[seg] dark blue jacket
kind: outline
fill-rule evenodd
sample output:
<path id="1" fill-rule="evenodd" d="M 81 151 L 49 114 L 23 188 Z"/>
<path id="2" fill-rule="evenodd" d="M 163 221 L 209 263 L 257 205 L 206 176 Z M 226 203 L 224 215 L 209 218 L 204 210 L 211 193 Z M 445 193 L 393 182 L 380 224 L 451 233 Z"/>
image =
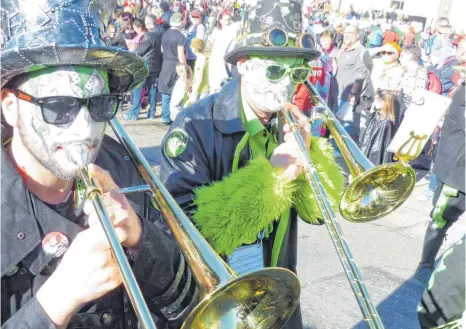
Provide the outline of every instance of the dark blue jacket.
<path id="1" fill-rule="evenodd" d="M 186 214 L 190 217 L 197 211 L 193 205 L 194 189 L 221 180 L 232 172 L 232 167 L 235 150 L 246 131 L 242 121 L 241 112 L 240 77 L 237 77 L 223 87 L 219 93 L 210 96 L 196 103 L 191 107 L 184 110 L 178 115 L 166 136 L 169 136 L 171 132 L 178 130 L 184 131 L 189 138 L 187 150 L 175 158 L 169 157 L 162 146 L 160 178 L 162 182 Z M 277 266 L 287 268 L 296 273 L 297 253 L 297 213 L 292 208 L 290 224 L 284 238 Z M 278 220 L 270 237 L 263 240 L 264 250 L 264 262 L 270 265 L 271 253 Z M 283 329 L 302 329 L 302 322 L 299 307 Z M 247 164 L 249 160 L 249 148 L 245 147 L 240 155 L 239 168 Z M 162 144 L 166 143 L 166 137 Z"/>

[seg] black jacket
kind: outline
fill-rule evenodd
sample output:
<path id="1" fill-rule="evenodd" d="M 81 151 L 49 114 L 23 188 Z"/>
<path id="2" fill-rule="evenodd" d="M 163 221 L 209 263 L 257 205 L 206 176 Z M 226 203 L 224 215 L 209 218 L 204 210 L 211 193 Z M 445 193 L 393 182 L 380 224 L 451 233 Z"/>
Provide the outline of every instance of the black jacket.
<path id="1" fill-rule="evenodd" d="M 146 31 L 141 39 L 141 40 L 135 51 L 138 55 L 146 59 L 148 66 L 149 72 L 158 75 L 161 71 L 163 56 L 162 58 L 161 45 L 161 41 L 162 35 L 158 33 L 150 31 Z"/>
<path id="2" fill-rule="evenodd" d="M 242 122 L 241 113 L 240 77 L 234 79 L 223 87 L 220 93 L 212 95 L 196 103 L 191 107 L 181 112 L 177 117 L 166 136 L 175 130 L 184 130 L 189 138 L 190 145 L 183 154 L 175 158 L 170 158 L 162 147 L 160 177 L 162 182 L 186 214 L 191 217 L 196 211 L 192 203 L 194 195 L 193 190 L 198 187 L 210 184 L 215 181 L 219 181 L 232 172 L 232 164 L 235 151 L 240 141 L 246 132 Z M 297 253 L 297 213 L 292 208 L 290 224 L 284 238 L 277 265 L 291 270 L 296 273 Z M 271 254 L 276 228 L 275 227 L 270 237 L 263 240 L 264 248 L 264 260 L 266 264 L 270 264 Z M 284 329 L 302 329 L 302 322 L 299 307 Z M 245 147 L 240 155 L 239 168 L 245 166 L 249 159 L 249 148 Z M 277 220 L 274 225 L 279 225 Z"/>
<path id="3" fill-rule="evenodd" d="M 131 40 L 137 36 L 136 32 L 132 31 L 128 32 L 123 31 L 119 31 L 111 40 L 110 38 L 110 45 L 125 49 L 128 49 L 127 45 L 126 40 Z"/>
<path id="4" fill-rule="evenodd" d="M 375 165 L 393 162 L 393 153 L 388 152 L 387 149 L 395 134 L 396 130 L 395 124 L 391 120 L 381 118 L 379 113 L 376 112 L 367 127 L 361 140 L 361 150 L 366 157 Z"/>
<path id="5" fill-rule="evenodd" d="M 464 82 L 456 91 L 453 96 L 453 100 L 445 117 L 444 123 L 442 127 L 442 133 L 435 160 L 434 172 L 438 178 L 447 185 L 465 193 L 465 87 Z"/>
<path id="6" fill-rule="evenodd" d="M 1 150 L 2 172 L 1 182 L 3 187 L 1 193 L 1 315 L 2 329 L 56 329 L 53 324 L 44 312 L 34 295 L 53 272 L 57 264 L 42 250 L 41 243 L 44 236 L 51 232 L 63 232 L 71 242 L 84 228 L 63 217 L 28 191 L 16 169 L 10 163 L 5 151 Z M 131 266 L 158 328 L 178 328 L 198 301 L 198 289 L 176 243 L 157 212 L 148 207 L 149 201 L 143 194 L 127 196 L 143 223 L 144 234 L 141 252 Z M 123 287 L 120 287 L 97 300 L 89 303 L 73 316 L 68 328 L 95 329 L 136 329 L 138 322 Z M 109 171 L 116 183 L 121 187 L 141 184 L 141 180 L 133 164 L 129 161 L 121 145 L 106 135 L 96 161 L 98 165 Z M 104 314 L 110 323 L 104 326 L 102 322 Z M 2 133 L 2 143 L 7 135 Z"/>

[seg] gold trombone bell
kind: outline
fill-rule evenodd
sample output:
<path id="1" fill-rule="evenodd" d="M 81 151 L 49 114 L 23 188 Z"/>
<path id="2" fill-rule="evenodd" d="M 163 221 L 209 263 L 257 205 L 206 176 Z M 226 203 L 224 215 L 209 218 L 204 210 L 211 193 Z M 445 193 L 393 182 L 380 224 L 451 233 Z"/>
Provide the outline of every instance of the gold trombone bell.
<path id="1" fill-rule="evenodd" d="M 311 83 L 306 82 L 305 86 L 315 105 L 316 118 L 322 119 L 336 143 L 347 165 L 353 180 L 345 190 L 340 201 L 340 213 L 347 220 L 353 222 L 369 222 L 385 216 L 402 205 L 413 191 L 416 179 L 415 171 L 405 161 L 374 166 L 361 151 L 319 95 Z"/>

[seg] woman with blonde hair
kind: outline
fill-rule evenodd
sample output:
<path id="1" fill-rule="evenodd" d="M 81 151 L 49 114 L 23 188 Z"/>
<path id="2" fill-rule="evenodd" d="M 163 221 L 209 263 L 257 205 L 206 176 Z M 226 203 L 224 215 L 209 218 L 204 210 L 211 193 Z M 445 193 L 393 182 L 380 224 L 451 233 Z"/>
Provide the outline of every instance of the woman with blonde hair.
<path id="1" fill-rule="evenodd" d="M 397 118 L 397 106 L 401 105 L 396 99 L 396 94 L 392 91 L 385 91 L 378 89 L 375 96 L 373 107 L 375 112 L 366 129 L 361 140 L 361 150 L 375 166 L 385 163 L 393 162 L 393 154 L 387 151 L 388 146 L 392 140 L 398 127 L 399 118 Z"/>
<path id="2" fill-rule="evenodd" d="M 205 42 L 198 38 L 194 38 L 191 43 L 191 48 L 193 52 L 196 56 L 196 60 L 194 68 L 192 88 L 192 91 L 189 97 L 187 105 L 190 105 L 203 98 L 209 95 L 210 91 L 209 83 L 208 78 L 208 60 L 204 54 Z"/>
<path id="3" fill-rule="evenodd" d="M 176 71 L 178 78 L 174 86 L 171 97 L 170 108 L 170 117 L 171 121 L 174 121 L 178 113 L 183 109 L 186 102 L 191 91 L 191 83 L 193 75 L 191 68 L 186 64 L 176 64 Z"/>

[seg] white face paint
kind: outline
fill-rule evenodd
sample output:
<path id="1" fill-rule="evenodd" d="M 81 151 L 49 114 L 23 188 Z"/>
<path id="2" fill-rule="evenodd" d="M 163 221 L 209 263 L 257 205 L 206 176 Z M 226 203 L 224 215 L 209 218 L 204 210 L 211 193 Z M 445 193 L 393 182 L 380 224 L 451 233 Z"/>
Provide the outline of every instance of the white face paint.
<path id="1" fill-rule="evenodd" d="M 69 180 L 76 177 L 78 167 L 68 159 L 68 154 L 75 151 L 78 146 L 83 146 L 86 151 L 85 160 L 88 164 L 93 162 L 97 156 L 98 152 L 106 127 L 106 123 L 97 122 L 92 119 L 87 106 L 82 106 L 75 120 L 68 124 L 58 126 L 46 123 L 43 119 L 40 106 L 20 100 L 18 114 L 18 129 L 22 142 L 28 151 L 46 168 L 59 178 Z M 81 98 L 87 98 L 103 94 L 108 94 L 108 84 L 104 73 L 94 69 L 68 66 L 51 69 L 47 69 L 47 72 L 31 78 L 17 88 L 38 98 L 50 96 L 71 96 Z"/>
<path id="2" fill-rule="evenodd" d="M 288 74 L 281 80 L 277 82 L 270 82 L 266 77 L 266 69 L 268 64 L 275 64 L 277 63 L 271 60 L 266 60 L 255 58 L 253 58 L 246 61 L 244 72 L 242 72 L 242 91 L 243 95 L 251 107 L 256 110 L 266 113 L 275 113 L 279 111 L 283 108 L 284 103 L 291 100 L 297 86 L 293 84 Z"/>

